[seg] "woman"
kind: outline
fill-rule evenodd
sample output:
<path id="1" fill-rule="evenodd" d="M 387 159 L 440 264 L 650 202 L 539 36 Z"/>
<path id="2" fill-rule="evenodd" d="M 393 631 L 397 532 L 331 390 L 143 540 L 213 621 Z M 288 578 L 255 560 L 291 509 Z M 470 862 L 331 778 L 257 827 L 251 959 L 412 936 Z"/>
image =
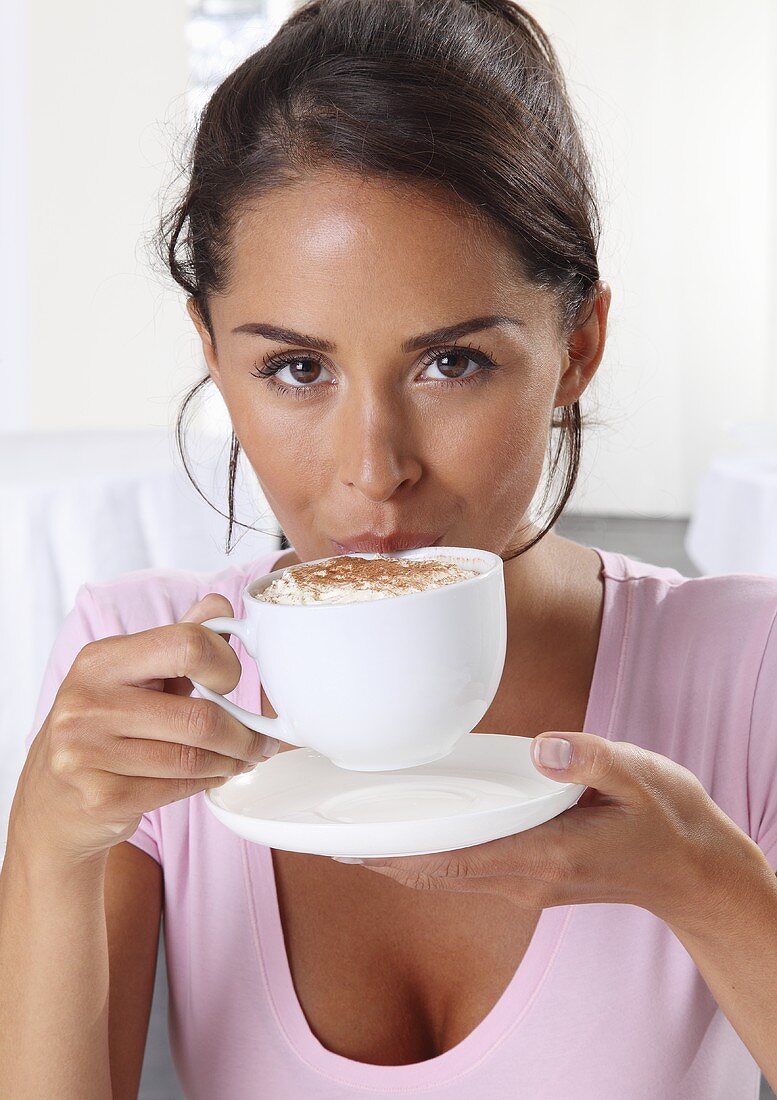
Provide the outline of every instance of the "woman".
<path id="1" fill-rule="evenodd" d="M 201 118 L 183 199 L 164 221 L 159 241 L 202 341 L 209 376 L 221 390 L 234 426 L 231 477 L 242 446 L 288 539 L 288 547 L 214 576 L 151 569 L 82 588 L 53 648 L 13 809 L 2 886 L 2 1096 L 135 1097 L 152 994 L 160 916 L 164 908 L 174 1058 L 188 1098 L 383 1096 L 752 1098 L 760 1071 L 777 1084 L 777 883 L 776 581 L 755 577 L 685 579 L 675 572 L 570 543 L 550 530 L 574 484 L 580 445 L 580 401 L 603 356 L 611 291 L 599 276 L 590 170 L 551 45 L 529 14 L 506 0 L 312 0 L 219 87 Z M 509 648 L 499 693 L 477 730 L 535 738 L 535 765 L 546 775 L 589 786 L 579 805 L 534 830 L 463 850 L 361 866 L 244 843 L 209 815 L 201 793 L 279 749 L 192 692 L 192 679 L 274 715 L 242 646 L 199 625 L 215 615 L 239 613 L 240 589 L 272 568 L 351 550 L 388 550 L 434 542 L 490 548 L 505 559 Z M 544 525 L 533 510 L 549 441 L 554 440 L 548 473 L 561 492 Z"/>

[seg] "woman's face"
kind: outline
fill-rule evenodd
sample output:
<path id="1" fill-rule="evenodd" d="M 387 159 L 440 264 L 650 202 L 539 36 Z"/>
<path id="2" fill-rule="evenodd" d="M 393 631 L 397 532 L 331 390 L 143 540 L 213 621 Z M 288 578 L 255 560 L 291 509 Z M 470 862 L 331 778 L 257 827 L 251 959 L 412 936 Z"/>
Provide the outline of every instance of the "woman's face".
<path id="1" fill-rule="evenodd" d="M 389 550 L 434 543 L 480 547 L 500 554 L 514 545 L 541 476 L 554 406 L 575 401 L 592 377 L 603 351 L 609 291 L 604 284 L 593 319 L 567 341 L 561 336 L 554 297 L 517 276 L 511 254 L 496 232 L 433 193 L 323 171 L 298 184 L 272 191 L 239 220 L 234 233 L 229 291 L 210 299 L 215 348 L 190 301 L 189 308 L 202 339 L 209 370 L 225 401 L 237 437 L 287 538 L 302 561 L 353 550 Z"/>

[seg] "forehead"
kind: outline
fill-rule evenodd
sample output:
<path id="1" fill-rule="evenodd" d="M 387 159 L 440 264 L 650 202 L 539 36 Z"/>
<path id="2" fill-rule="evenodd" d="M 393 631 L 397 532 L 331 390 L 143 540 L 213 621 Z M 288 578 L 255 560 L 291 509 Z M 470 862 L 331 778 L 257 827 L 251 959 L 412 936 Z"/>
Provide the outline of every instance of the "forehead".
<path id="1" fill-rule="evenodd" d="M 337 172 L 320 172 L 276 188 L 244 208 L 235 219 L 230 239 L 229 282 L 216 311 L 227 321 L 245 322 L 258 307 L 263 307 L 263 319 L 296 319 L 317 303 L 317 318 L 324 320 L 324 311 L 336 309 L 341 319 L 364 320 L 387 312 L 409 324 L 416 316 L 420 325 L 432 314 L 454 311 L 456 318 L 480 309 L 494 311 L 517 305 L 547 312 L 549 298 L 520 275 L 517 258 L 498 228 L 438 188 L 375 180 Z"/>

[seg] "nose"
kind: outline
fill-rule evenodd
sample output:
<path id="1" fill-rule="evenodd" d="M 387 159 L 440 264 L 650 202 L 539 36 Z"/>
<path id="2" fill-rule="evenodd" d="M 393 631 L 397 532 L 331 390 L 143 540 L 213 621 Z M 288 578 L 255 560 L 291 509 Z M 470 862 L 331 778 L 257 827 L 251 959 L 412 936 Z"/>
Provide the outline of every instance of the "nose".
<path id="1" fill-rule="evenodd" d="M 399 402 L 392 394 L 367 393 L 361 388 L 340 402 L 336 432 L 337 461 L 339 478 L 345 486 L 357 488 L 370 502 L 381 503 L 389 499 L 401 488 L 407 489 L 418 481 L 422 472 L 422 465 L 415 451 L 413 430 Z"/>

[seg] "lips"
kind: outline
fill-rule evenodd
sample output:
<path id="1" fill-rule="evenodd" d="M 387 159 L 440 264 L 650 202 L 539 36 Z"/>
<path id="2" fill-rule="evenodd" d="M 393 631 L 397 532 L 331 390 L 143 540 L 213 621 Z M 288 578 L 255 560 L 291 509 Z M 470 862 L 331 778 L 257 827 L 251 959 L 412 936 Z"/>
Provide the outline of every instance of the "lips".
<path id="1" fill-rule="evenodd" d="M 367 532 L 340 540 L 331 540 L 336 547 L 339 553 L 361 552 L 366 553 L 388 553 L 436 545 L 444 537 L 433 532 L 400 532 L 382 535 L 372 532 Z"/>

